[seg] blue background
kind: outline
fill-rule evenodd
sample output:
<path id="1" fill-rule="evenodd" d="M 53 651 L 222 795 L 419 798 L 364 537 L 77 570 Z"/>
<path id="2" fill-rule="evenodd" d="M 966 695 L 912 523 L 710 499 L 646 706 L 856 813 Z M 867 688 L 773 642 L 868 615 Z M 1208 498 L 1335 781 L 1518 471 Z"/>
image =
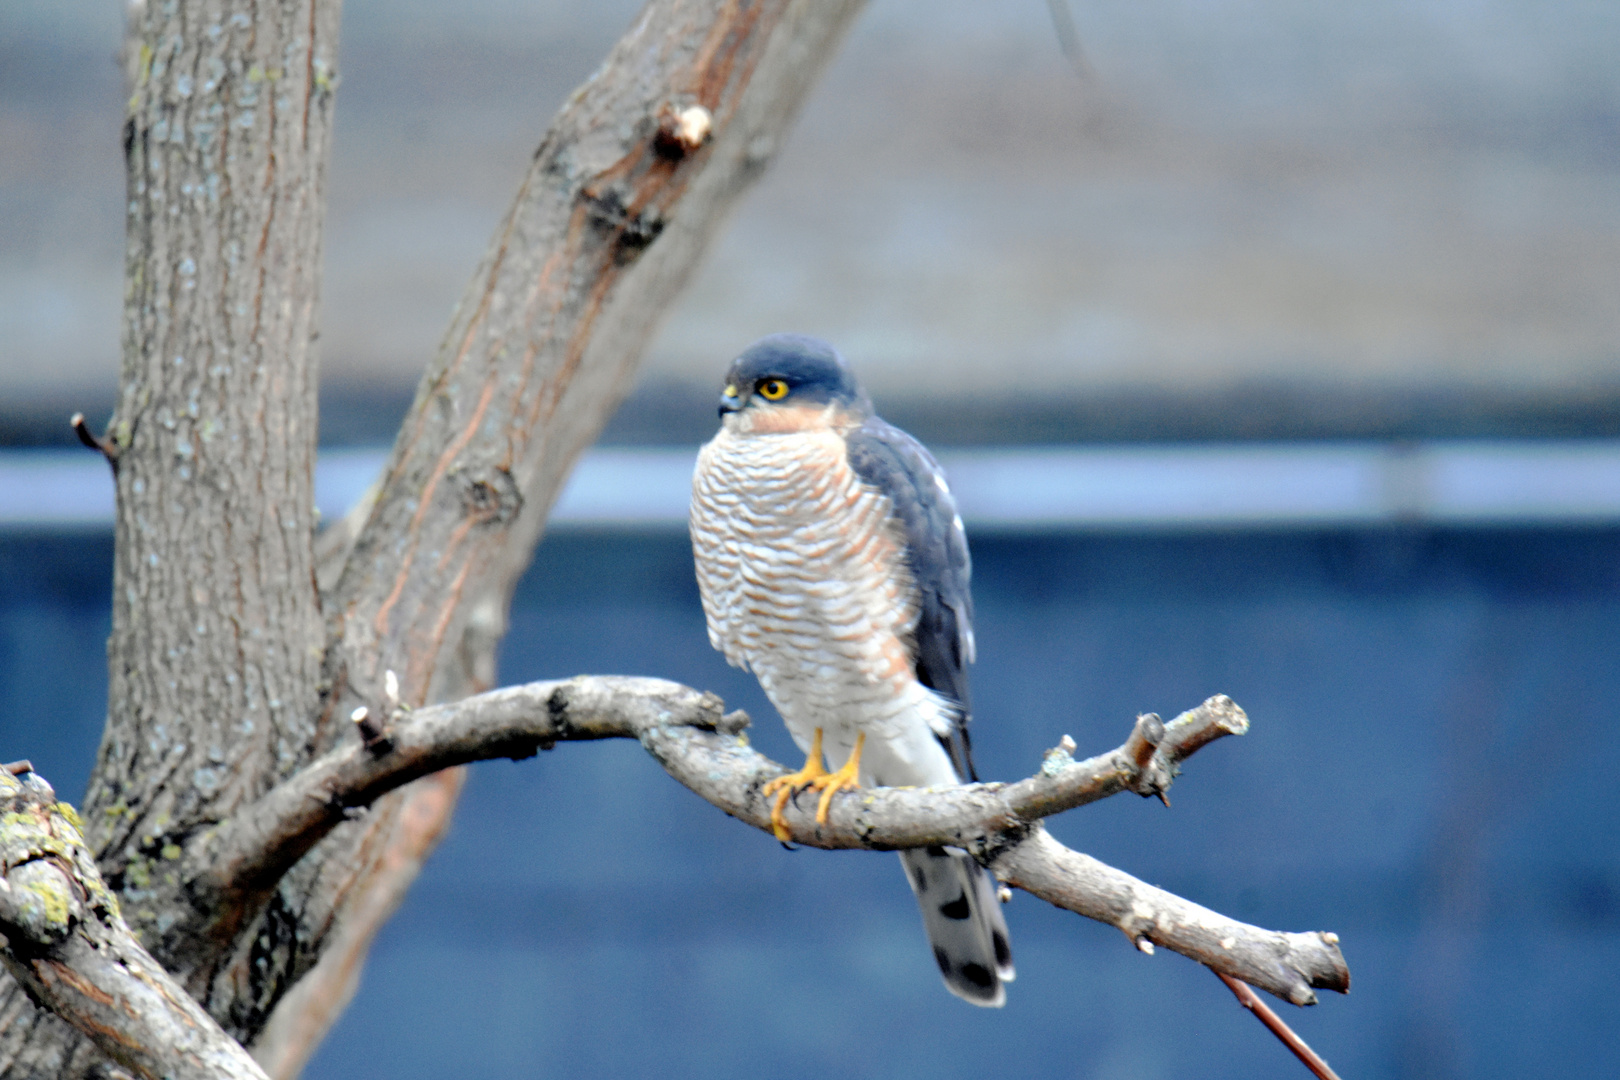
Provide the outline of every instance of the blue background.
<path id="1" fill-rule="evenodd" d="M 1147 880 L 1264 927 L 1339 932 L 1355 987 L 1310 1009 L 1277 1008 L 1346 1077 L 1510 1077 L 1614 1074 L 1613 973 L 1620 961 L 1620 860 L 1616 859 L 1620 605 L 1620 532 L 1609 530 L 1436 531 L 1416 529 L 1188 535 L 1006 535 L 975 538 L 979 641 L 974 742 L 983 776 L 1026 776 L 1065 732 L 1088 754 L 1118 745 L 1137 711 L 1176 712 L 1223 691 L 1249 710 L 1252 733 L 1202 750 L 1172 791 L 1173 809 L 1125 795 L 1052 821 L 1059 838 Z M 359 995 L 308 1069 L 307 1077 L 579 1076 L 758 1077 L 894 1076 L 1291 1077 L 1305 1073 L 1206 970 L 1172 953 L 1142 956 L 1118 932 L 1018 895 L 1007 909 L 1020 975 L 1002 1012 L 973 1010 L 942 990 L 893 855 L 785 850 L 682 790 L 633 744 L 579 744 L 526 761 L 475 766 L 451 833 L 376 946 Z M 714 690 L 755 717 L 754 744 L 784 762 L 794 758 L 787 736 L 750 677 L 727 668 L 707 644 L 683 534 L 568 533 L 547 538 L 517 595 L 502 658 L 503 682 L 604 672 L 660 675 Z M 0 536 L 0 757 L 28 756 L 67 795 L 82 792 L 103 717 L 111 542 L 103 533 Z"/>

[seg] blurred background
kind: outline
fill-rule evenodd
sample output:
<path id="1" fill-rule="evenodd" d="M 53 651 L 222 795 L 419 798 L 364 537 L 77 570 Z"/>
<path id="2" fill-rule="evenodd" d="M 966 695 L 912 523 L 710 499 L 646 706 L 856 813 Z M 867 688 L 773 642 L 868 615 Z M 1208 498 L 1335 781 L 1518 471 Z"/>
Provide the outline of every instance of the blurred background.
<path id="1" fill-rule="evenodd" d="M 979 612 L 975 747 L 985 777 L 1027 776 L 1064 733 L 1089 754 L 1119 744 L 1139 710 L 1171 715 L 1221 691 L 1250 711 L 1253 732 L 1200 753 L 1164 807 L 1124 796 L 1053 822 L 1062 840 L 1204 904 L 1270 928 L 1338 931 L 1355 980 L 1352 995 L 1283 1014 L 1347 1078 L 1612 1075 L 1613 972 L 1620 963 L 1620 662 L 1620 8 L 1600 2 L 1093 2 L 873 0 L 785 144 L 650 349 L 639 386 L 575 481 L 516 598 L 500 674 L 507 682 L 599 671 L 662 675 L 714 690 L 755 717 L 754 743 L 783 761 L 794 751 L 756 686 L 708 649 L 681 519 L 683 472 L 713 423 L 715 384 L 727 360 L 758 335 L 787 328 L 827 336 L 858 366 L 884 414 L 942 451 L 970 526 Z M 681 790 L 635 747 L 579 745 L 526 762 L 476 766 L 450 836 L 378 943 L 359 995 L 306 1076 L 1048 1076 L 1159 1078 L 1305 1075 L 1211 975 L 1170 952 L 1141 956 L 1117 933 L 1018 896 L 1007 910 L 1021 977 L 997 1014 L 964 1007 L 942 991 L 893 856 L 785 851 Z M 111 0 L 11 0 L 0 12 L 0 758 L 28 756 L 66 795 L 83 792 L 104 712 L 112 495 L 99 459 L 71 445 L 70 412 L 104 422 L 115 396 L 122 283 L 121 8 Z M 370 475 L 547 121 L 635 15 L 629 2 L 347 0 L 323 290 L 322 507 L 335 514 Z"/>

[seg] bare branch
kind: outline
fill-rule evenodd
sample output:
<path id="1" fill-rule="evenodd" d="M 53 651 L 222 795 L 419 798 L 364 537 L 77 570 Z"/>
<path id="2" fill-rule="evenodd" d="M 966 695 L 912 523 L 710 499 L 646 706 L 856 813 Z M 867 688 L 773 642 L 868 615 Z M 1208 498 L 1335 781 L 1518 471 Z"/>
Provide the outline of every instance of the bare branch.
<path id="1" fill-rule="evenodd" d="M 122 920 L 116 898 L 104 883 L 81 834 L 76 815 L 36 773 L 15 778 L 8 769 L 0 772 L 0 961 L 36 1003 L 68 1021 L 111 1058 L 150 1080 L 266 1080 L 264 1072 L 142 947 Z"/>
<path id="2" fill-rule="evenodd" d="M 1313 1050 L 1244 983 L 1218 970 L 1215 974 L 1234 994 L 1242 1005 L 1249 1010 L 1320 1080 L 1339 1080 L 1338 1076 L 1318 1054 Z"/>
<path id="3" fill-rule="evenodd" d="M 990 867 L 1007 882 L 1058 906 L 1119 928 L 1146 954 L 1158 944 L 1303 1007 L 1318 1002 L 1312 987 L 1346 992 L 1350 977 L 1334 934 L 1325 933 L 1286 933 L 1264 930 L 1232 919 L 1140 881 L 1089 856 L 1064 847 L 1037 825 L 1021 842 L 995 857 Z"/>
<path id="4" fill-rule="evenodd" d="M 200 838 L 194 855 L 196 893 L 246 897 L 274 887 L 281 876 L 355 807 L 364 806 L 404 784 L 451 766 L 498 758 L 522 759 L 564 740 L 640 737 L 642 731 L 661 724 L 689 727 L 722 725 L 720 699 L 664 680 L 619 677 L 533 683 L 494 691 L 456 702 L 402 713 L 386 730 L 388 749 L 380 754 L 366 748 L 358 735 L 291 777 L 207 837 Z M 780 769 L 762 756 L 754 754 L 766 780 Z"/>
<path id="5" fill-rule="evenodd" d="M 560 742 L 609 738 L 638 738 L 673 776 L 731 815 L 770 831 L 769 803 L 757 789 L 786 770 L 748 747 L 742 714 L 722 715 L 723 703 L 716 696 L 659 679 L 606 676 L 524 684 L 408 713 L 387 730 L 391 751 L 377 755 L 356 741 L 333 751 L 282 784 L 219 830 L 208 846 L 200 879 L 210 879 L 225 893 L 267 888 L 351 808 L 366 805 L 388 791 L 442 768 L 495 758 L 522 758 Z M 821 848 L 895 849 L 940 844 L 970 845 L 993 835 L 1015 834 L 1029 822 L 1128 790 L 1155 795 L 1168 786 L 1181 760 L 1216 736 L 1246 732 L 1248 719 L 1228 697 L 1216 696 L 1164 726 L 1162 740 L 1142 765 L 1136 764 L 1132 739 L 1114 751 L 1076 763 L 1062 750 L 1050 753 L 1039 774 L 1015 784 L 982 784 L 931 790 L 888 788 L 868 790 L 855 813 L 840 799 L 826 824 L 815 823 L 813 809 L 789 804 L 786 816 L 796 841 Z M 717 774 L 714 758 L 727 766 Z"/>
<path id="6" fill-rule="evenodd" d="M 474 610 L 492 597 L 503 610 L 569 470 L 628 390 L 642 347 L 739 195 L 763 171 L 828 56 L 861 6 L 857 1 L 765 0 L 747 6 L 713 0 L 660 0 L 646 8 L 595 75 L 572 96 L 553 122 L 460 305 L 406 418 L 364 524 L 356 532 L 342 572 L 325 597 L 332 622 L 326 672 L 332 688 L 323 735 L 330 746 L 347 711 L 376 695 L 385 668 L 398 672 L 407 702 L 443 700 L 442 662 L 455 651 Z"/>
<path id="7" fill-rule="evenodd" d="M 1164 798 L 1183 760 L 1210 742 L 1227 735 L 1242 735 L 1248 731 L 1248 717 L 1229 697 L 1217 695 L 1165 725 L 1153 713 L 1140 717 L 1126 743 L 1117 750 L 1075 764 L 1064 747 L 1049 752 L 1039 774 L 1009 787 L 1007 797 L 1022 817 L 1033 819 L 1050 815 L 1128 790 L 1144 796 Z"/>
<path id="8" fill-rule="evenodd" d="M 1230 699 L 1218 695 L 1166 725 L 1153 716 L 1140 717 L 1129 739 L 1117 750 L 1075 763 L 1064 749 L 1051 752 L 1038 775 L 1016 783 L 921 789 L 877 788 L 835 800 L 827 823 L 816 824 L 813 805 L 789 806 L 787 817 L 795 841 L 818 848 L 895 849 L 947 844 L 968 849 L 1009 882 L 1059 906 L 1118 927 L 1147 952 L 1157 943 L 1303 1006 L 1316 1001 L 1312 988 L 1347 989 L 1349 974 L 1333 935 L 1276 933 L 1240 923 L 1151 886 L 1057 843 L 1040 827 L 1038 819 L 1124 791 L 1162 795 L 1185 757 L 1217 737 L 1245 732 L 1248 719 Z M 191 857 L 203 886 L 229 896 L 266 889 L 322 835 L 343 820 L 345 811 L 437 769 L 488 758 L 522 758 L 563 741 L 636 737 L 671 775 L 721 810 L 770 833 L 770 803 L 760 792 L 766 782 L 787 771 L 748 746 L 741 713 L 726 714 L 718 697 L 662 680 L 619 677 L 581 677 L 501 689 L 456 703 L 399 714 L 375 750 L 353 741 L 292 777 L 202 843 Z"/>

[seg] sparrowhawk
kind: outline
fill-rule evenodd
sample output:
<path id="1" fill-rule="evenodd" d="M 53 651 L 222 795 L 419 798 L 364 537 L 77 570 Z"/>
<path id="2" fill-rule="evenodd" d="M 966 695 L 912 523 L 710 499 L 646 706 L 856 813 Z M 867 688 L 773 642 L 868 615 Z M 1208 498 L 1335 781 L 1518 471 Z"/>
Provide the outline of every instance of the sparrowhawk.
<path id="1" fill-rule="evenodd" d="M 966 666 L 974 660 L 969 554 L 964 528 L 941 468 L 921 443 L 879 418 L 843 359 L 829 344 L 806 336 L 779 334 L 758 341 L 731 363 L 720 404 L 721 429 L 700 451 L 694 477 L 690 524 L 698 580 L 711 643 L 731 664 L 752 670 L 808 761 L 800 772 L 771 781 L 764 794 L 775 795 L 772 818 L 779 839 L 791 838 L 782 814 L 787 799 L 807 788 L 821 793 L 816 817 L 824 822 L 834 794 L 850 787 L 951 785 L 975 780 L 968 735 L 969 699 Z M 1000 1006 L 1014 972 L 996 885 L 974 859 L 960 849 L 935 847 L 900 852 L 946 987 L 975 1005 Z"/>

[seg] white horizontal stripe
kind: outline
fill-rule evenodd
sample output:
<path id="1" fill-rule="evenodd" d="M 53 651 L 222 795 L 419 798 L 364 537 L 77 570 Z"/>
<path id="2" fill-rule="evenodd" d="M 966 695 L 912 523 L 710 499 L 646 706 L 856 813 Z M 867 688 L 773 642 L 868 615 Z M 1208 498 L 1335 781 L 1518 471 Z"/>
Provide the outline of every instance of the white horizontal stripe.
<path id="1" fill-rule="evenodd" d="M 85 448 L 77 451 L 41 450 L 0 450 L 0 524 L 68 526 L 111 524 L 114 510 L 114 490 L 110 469 L 101 456 Z"/>
<path id="2" fill-rule="evenodd" d="M 1516 441 L 1494 442 L 1371 443 L 1004 448 L 946 451 L 939 455 L 969 529 L 1274 527 L 1412 522 L 1450 525 L 1620 523 L 1620 440 Z M 559 500 L 551 520 L 559 526 L 679 526 L 685 523 L 695 449 L 600 448 L 587 452 Z M 113 485 L 106 465 L 91 451 L 0 449 L 0 526 L 63 527 L 109 525 L 113 514 Z M 317 504 L 325 518 L 334 518 L 359 496 L 383 464 L 387 452 L 375 449 L 323 450 L 316 469 Z"/>

